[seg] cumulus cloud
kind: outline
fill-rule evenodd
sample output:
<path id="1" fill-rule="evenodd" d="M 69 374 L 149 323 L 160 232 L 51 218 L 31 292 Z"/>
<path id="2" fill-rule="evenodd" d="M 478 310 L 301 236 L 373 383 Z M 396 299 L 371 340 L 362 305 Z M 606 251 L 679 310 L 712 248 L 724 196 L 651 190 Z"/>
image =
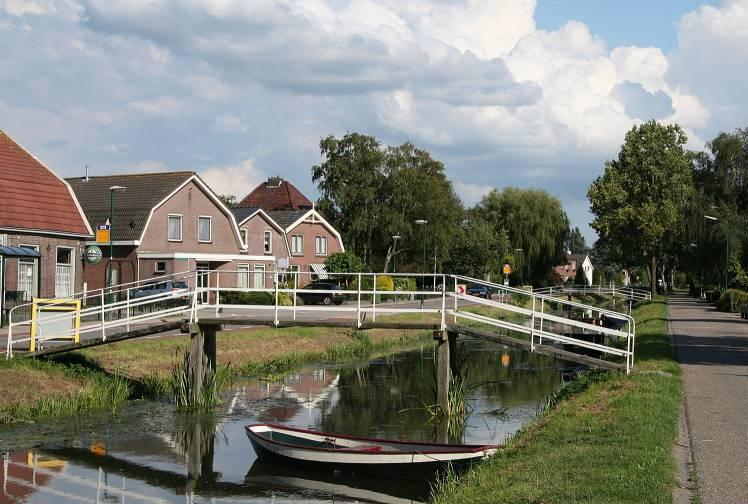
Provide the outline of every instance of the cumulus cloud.
<path id="1" fill-rule="evenodd" d="M 464 204 L 470 206 L 474 205 L 480 201 L 483 197 L 491 191 L 494 187 L 486 185 L 467 183 L 458 181 L 454 183 L 455 190 Z"/>
<path id="2" fill-rule="evenodd" d="M 0 0 L 0 12 L 5 12 L 13 16 L 20 17 L 27 15 L 36 15 L 36 16 L 55 13 L 56 11 L 53 2 L 48 0 Z"/>
<path id="3" fill-rule="evenodd" d="M 225 112 L 215 118 L 214 126 L 213 127 L 216 131 L 228 133 L 240 133 L 248 131 L 248 127 L 242 123 L 241 119 L 227 112 Z"/>
<path id="4" fill-rule="evenodd" d="M 132 109 L 151 115 L 162 116 L 171 116 L 185 114 L 189 109 L 188 104 L 180 99 L 170 96 L 162 96 L 153 98 L 133 101 L 129 104 Z"/>
<path id="5" fill-rule="evenodd" d="M 242 198 L 267 178 L 265 173 L 256 167 L 252 159 L 246 159 L 237 163 L 224 166 L 214 166 L 200 171 L 200 175 L 217 194 L 222 195 L 233 195 L 238 198 Z"/>
<path id="6" fill-rule="evenodd" d="M 639 83 L 634 83 L 630 81 L 625 81 L 616 85 L 610 94 L 623 105 L 628 116 L 632 118 L 643 120 L 654 119 L 661 119 L 670 116 L 675 112 L 673 106 L 673 100 L 668 94 L 661 90 L 653 92 L 649 92 Z"/>

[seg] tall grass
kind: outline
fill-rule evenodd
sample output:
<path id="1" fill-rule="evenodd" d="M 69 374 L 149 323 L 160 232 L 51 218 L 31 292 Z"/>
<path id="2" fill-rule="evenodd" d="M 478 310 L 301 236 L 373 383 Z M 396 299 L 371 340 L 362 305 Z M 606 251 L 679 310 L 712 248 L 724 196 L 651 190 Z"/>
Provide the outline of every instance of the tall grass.
<path id="1" fill-rule="evenodd" d="M 215 369 L 211 366 L 205 365 L 201 366 L 201 375 L 196 379 L 202 382 L 199 395 L 192 391 L 193 373 L 190 351 L 184 353 L 183 360 L 174 366 L 170 381 L 170 387 L 173 399 L 178 408 L 186 409 L 210 410 L 221 404 L 220 393 L 232 379 L 232 372 L 229 366 L 220 366 Z"/>

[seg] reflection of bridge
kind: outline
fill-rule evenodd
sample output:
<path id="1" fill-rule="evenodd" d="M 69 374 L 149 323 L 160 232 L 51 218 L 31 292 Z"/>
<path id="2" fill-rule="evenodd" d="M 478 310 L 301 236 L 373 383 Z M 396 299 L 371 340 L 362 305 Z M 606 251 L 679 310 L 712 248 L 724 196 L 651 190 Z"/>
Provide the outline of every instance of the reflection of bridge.
<path id="1" fill-rule="evenodd" d="M 171 331 L 179 326 L 191 333 L 193 342 L 189 359 L 195 397 L 199 396 L 204 368 L 216 367 L 216 333 L 222 326 L 267 324 L 275 327 L 306 326 L 349 327 L 353 329 L 387 328 L 392 329 L 427 329 L 437 331 L 440 342 L 463 333 L 594 367 L 629 371 L 633 368 L 635 327 L 634 319 L 629 315 L 544 294 L 514 288 L 463 276 L 440 274 L 407 274 L 387 275 L 368 273 L 326 273 L 328 283 L 302 286 L 301 272 L 274 273 L 273 288 L 230 287 L 225 280 L 247 272 L 203 271 L 187 274 L 175 283 L 182 287 L 152 294 L 141 285 L 121 285 L 94 294 L 99 303 L 91 307 L 91 296 L 84 298 L 80 307 L 62 312 L 45 312 L 50 305 L 36 306 L 31 320 L 10 320 L 6 356 L 13 357 L 14 345 L 25 344 L 36 350 L 26 355 L 41 356 Z M 481 284 L 489 287 L 493 294 L 486 300 L 464 294 L 467 284 Z M 52 340 L 80 335 L 81 342 L 55 345 Z M 319 300 L 320 305 L 302 304 L 303 300 Z M 403 288 L 394 290 L 393 276 Z M 337 282 L 342 287 L 334 289 L 330 282 Z M 246 304 L 226 304 L 236 300 Z M 440 345 L 448 353 L 448 345 Z"/>

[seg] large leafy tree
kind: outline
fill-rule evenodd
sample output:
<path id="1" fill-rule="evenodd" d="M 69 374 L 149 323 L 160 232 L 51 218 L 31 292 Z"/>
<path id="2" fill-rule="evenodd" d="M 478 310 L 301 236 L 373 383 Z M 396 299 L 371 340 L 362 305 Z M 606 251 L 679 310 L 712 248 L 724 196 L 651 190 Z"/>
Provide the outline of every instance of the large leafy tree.
<path id="1" fill-rule="evenodd" d="M 604 174 L 596 179 L 589 188 L 588 194 L 594 219 L 591 225 L 625 265 L 633 265 L 648 262 L 652 292 L 656 292 L 656 280 L 658 260 L 672 244 L 678 235 L 681 213 L 693 192 L 693 155 L 684 148 L 687 141 L 686 135 L 678 125 L 662 125 L 653 120 L 633 128 L 627 133 L 617 159 L 606 162 Z"/>
<path id="2" fill-rule="evenodd" d="M 517 275 L 523 280 L 538 284 L 546 283 L 553 267 L 564 262 L 564 247 L 569 231 L 569 221 L 559 200 L 542 190 L 510 188 L 501 191 L 493 190 L 483 198 L 477 206 L 478 210 L 492 226 L 496 234 L 505 232 L 517 261 Z"/>
<path id="3" fill-rule="evenodd" d="M 501 273 L 501 266 L 512 256 L 512 252 L 506 231 L 502 229 L 497 233 L 495 227 L 483 217 L 478 209 L 472 209 L 466 212 L 466 218 L 457 226 L 450 256 L 449 269 L 451 273 L 460 274 L 481 279 L 488 277 L 499 278 Z"/>
<path id="4" fill-rule="evenodd" d="M 570 232 L 566 242 L 566 250 L 574 254 L 584 254 L 589 252 L 589 248 L 587 246 L 585 238 L 578 227 L 574 227 Z"/>
<path id="5" fill-rule="evenodd" d="M 394 147 L 383 146 L 373 137 L 350 132 L 340 139 L 330 136 L 321 140 L 320 145 L 323 162 L 312 169 L 313 180 L 323 194 L 318 207 L 342 233 L 348 249 L 356 253 L 369 268 L 387 271 L 396 252 L 400 266 L 416 270 L 423 268 L 424 254 L 428 265 L 434 264 L 438 268 L 447 259 L 455 227 L 462 215 L 462 205 L 445 173 L 443 163 L 431 157 L 429 153 L 409 143 Z M 419 219 L 429 221 L 424 230 L 414 223 Z M 401 236 L 396 250 L 392 239 L 394 235 Z"/>

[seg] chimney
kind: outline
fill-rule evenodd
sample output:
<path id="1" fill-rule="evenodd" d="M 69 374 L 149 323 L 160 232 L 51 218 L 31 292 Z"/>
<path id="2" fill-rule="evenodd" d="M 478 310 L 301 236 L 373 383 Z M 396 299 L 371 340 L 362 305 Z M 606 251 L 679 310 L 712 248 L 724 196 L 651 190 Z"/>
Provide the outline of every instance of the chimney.
<path id="1" fill-rule="evenodd" d="M 84 182 L 88 182 L 89 180 L 89 169 L 88 165 L 85 165 L 85 173 Z"/>

